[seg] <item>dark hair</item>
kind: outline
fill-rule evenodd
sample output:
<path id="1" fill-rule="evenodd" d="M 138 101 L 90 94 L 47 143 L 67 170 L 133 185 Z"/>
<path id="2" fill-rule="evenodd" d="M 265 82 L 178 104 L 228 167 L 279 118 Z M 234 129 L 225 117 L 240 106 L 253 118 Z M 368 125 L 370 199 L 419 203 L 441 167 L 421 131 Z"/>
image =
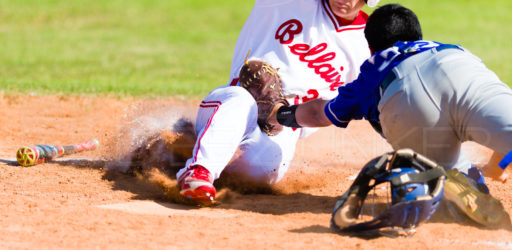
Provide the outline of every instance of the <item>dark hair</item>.
<path id="1" fill-rule="evenodd" d="M 396 41 L 413 41 L 420 40 L 422 36 L 421 26 L 417 17 L 414 12 L 398 4 L 387 4 L 376 9 L 369 17 L 364 32 L 371 50 L 375 52 L 391 47 Z"/>

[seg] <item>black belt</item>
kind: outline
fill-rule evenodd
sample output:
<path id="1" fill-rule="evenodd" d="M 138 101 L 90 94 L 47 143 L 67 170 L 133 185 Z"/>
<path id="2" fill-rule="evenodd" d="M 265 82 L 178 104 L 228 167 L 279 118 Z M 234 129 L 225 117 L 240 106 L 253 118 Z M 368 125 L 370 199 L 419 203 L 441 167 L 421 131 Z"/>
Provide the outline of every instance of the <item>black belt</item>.
<path id="1" fill-rule="evenodd" d="M 382 93 L 386 90 L 390 83 L 396 79 L 396 76 L 394 72 L 392 71 L 390 71 L 390 72 L 384 79 L 381 83 L 380 85 L 382 90 Z M 446 49 L 458 49 L 462 50 L 459 46 L 450 44 L 446 44 L 433 48 L 433 50 L 439 52 Z"/>
<path id="2" fill-rule="evenodd" d="M 384 92 L 392 81 L 396 79 L 396 76 L 394 72 L 392 71 L 390 71 L 390 72 L 384 79 L 381 83 L 380 86 L 381 84 L 382 93 L 384 93 Z"/>

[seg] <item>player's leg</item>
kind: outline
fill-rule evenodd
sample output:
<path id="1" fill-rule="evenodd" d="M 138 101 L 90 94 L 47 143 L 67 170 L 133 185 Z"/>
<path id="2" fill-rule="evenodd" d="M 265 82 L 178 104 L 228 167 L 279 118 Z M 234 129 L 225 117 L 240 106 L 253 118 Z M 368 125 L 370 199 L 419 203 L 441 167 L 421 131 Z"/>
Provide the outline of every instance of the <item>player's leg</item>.
<path id="1" fill-rule="evenodd" d="M 439 60 L 439 64 L 444 70 L 445 74 L 444 78 L 449 78 L 453 87 L 453 97 L 446 103 L 445 108 L 451 114 L 454 131 L 458 138 L 462 141 L 466 141 L 471 140 L 488 147 L 501 154 L 508 153 L 512 148 L 512 110 L 509 108 L 512 104 L 512 92 L 509 87 L 502 83 L 497 76 L 484 65 L 480 59 L 469 53 L 463 53 L 459 52 L 452 56 L 445 58 Z M 484 179 L 477 168 L 473 168 L 473 172 L 468 172 L 468 175 L 477 181 L 481 185 Z"/>
<path id="2" fill-rule="evenodd" d="M 289 167 L 295 151 L 297 141 L 300 135 L 300 131 L 289 128 L 284 128 L 281 132 L 274 136 L 269 136 L 258 129 L 244 139 L 240 145 L 239 152 L 230 164 L 226 171 L 232 172 L 247 177 L 253 181 L 269 184 L 274 184 L 281 180 Z"/>
<path id="3" fill-rule="evenodd" d="M 509 150 L 512 143 L 512 111 L 506 107 L 512 106 L 512 93 L 508 87 L 499 81 L 498 77 L 484 66 L 481 60 L 469 53 L 456 52 L 437 59 L 439 66 L 443 71 L 441 77 L 449 79 L 453 90 L 451 97 L 440 107 L 449 113 L 452 120 L 452 125 L 454 132 L 461 141 L 473 140 L 478 143 L 499 151 Z M 500 201 L 491 196 L 479 169 L 472 166 L 465 175 L 466 179 L 454 172 L 447 172 L 448 178 L 445 188 L 445 197 L 456 205 L 469 217 L 480 224 L 493 227 L 510 225 L 510 218 Z"/>
<path id="4" fill-rule="evenodd" d="M 185 168 L 181 169 L 177 174 L 177 178 L 180 186 L 182 195 L 197 200 L 212 200 L 215 195 L 215 189 L 213 186 L 213 181 L 218 178 L 235 153 L 241 141 L 253 132 L 253 130 L 259 129 L 256 122 L 257 116 L 257 107 L 255 102 L 251 95 L 244 89 L 240 87 L 232 86 L 234 87 L 224 87 L 218 88 L 211 92 L 201 103 L 197 114 L 196 125 L 197 140 L 194 147 L 192 158 L 188 159 Z"/>
<path id="5" fill-rule="evenodd" d="M 459 132 L 461 139 L 474 141 L 495 151 L 495 153 L 486 167 L 485 170 L 494 172 L 489 176 L 500 181 L 504 181 L 505 175 L 504 170 L 498 166 L 499 161 L 512 150 L 512 108 L 512 92 L 509 87 L 502 83 L 495 74 L 490 71 L 482 64 L 476 64 L 481 68 L 474 67 L 471 71 L 472 75 L 476 81 L 472 82 L 460 99 L 461 113 L 465 119 L 461 119 L 460 128 Z"/>

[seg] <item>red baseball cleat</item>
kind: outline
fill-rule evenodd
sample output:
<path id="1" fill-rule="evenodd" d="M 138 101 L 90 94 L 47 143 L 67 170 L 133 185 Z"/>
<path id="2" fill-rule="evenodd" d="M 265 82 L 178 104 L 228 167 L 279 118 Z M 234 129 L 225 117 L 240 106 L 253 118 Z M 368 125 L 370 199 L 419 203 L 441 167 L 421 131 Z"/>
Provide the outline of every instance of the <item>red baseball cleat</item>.
<path id="1" fill-rule="evenodd" d="M 216 190 L 213 184 L 213 177 L 209 171 L 204 167 L 199 165 L 195 165 L 188 168 L 188 170 L 179 178 L 178 183 L 180 187 L 180 195 L 188 199 L 191 199 L 198 202 L 212 202 L 215 198 Z"/>

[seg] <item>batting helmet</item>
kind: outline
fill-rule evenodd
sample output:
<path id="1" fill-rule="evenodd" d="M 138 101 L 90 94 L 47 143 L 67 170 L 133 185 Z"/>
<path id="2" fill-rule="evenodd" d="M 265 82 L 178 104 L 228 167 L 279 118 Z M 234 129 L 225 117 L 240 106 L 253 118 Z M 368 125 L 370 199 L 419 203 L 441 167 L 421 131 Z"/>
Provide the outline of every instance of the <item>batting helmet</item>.
<path id="1" fill-rule="evenodd" d="M 415 232 L 415 228 L 422 222 L 428 220 L 436 210 L 440 203 L 443 194 L 445 175 L 443 167 L 410 149 L 401 149 L 373 159 L 365 165 L 349 189 L 337 202 L 332 213 L 331 226 L 335 231 L 342 233 L 367 236 L 390 235 L 395 236 L 404 234 L 408 235 Z M 367 199 L 369 193 L 373 189 L 372 199 Z M 364 209 L 370 205 L 371 209 Z"/>

